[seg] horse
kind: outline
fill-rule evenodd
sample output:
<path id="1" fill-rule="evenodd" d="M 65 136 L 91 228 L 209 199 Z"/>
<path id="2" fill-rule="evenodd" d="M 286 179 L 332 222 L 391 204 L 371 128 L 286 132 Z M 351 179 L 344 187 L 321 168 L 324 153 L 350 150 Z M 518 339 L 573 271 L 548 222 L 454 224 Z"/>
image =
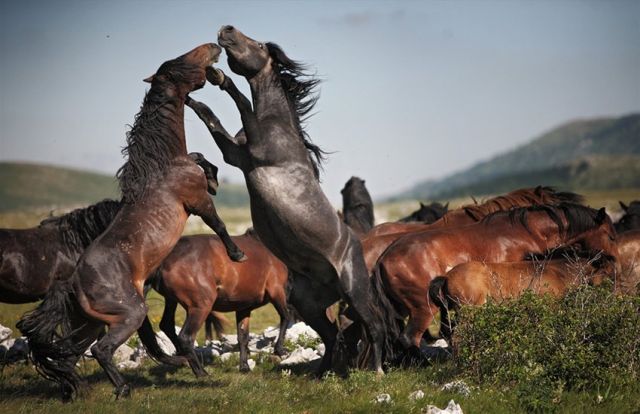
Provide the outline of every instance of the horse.
<path id="1" fill-rule="evenodd" d="M 619 203 L 621 207 L 624 212 L 624 214 L 614 225 L 618 233 L 622 233 L 631 230 L 636 229 L 640 229 L 640 200 L 633 200 L 628 206 L 621 201 Z"/>
<path id="2" fill-rule="evenodd" d="M 343 207 L 342 211 L 343 217 L 343 221 L 360 237 L 367 233 L 374 225 L 374 212 L 372 199 L 368 191 L 365 186 L 365 181 L 358 177 L 352 176 L 347 182 L 341 191 L 343 202 Z"/>
<path id="3" fill-rule="evenodd" d="M 438 220 L 445 215 L 448 211 L 449 202 L 443 205 L 438 202 L 432 202 L 431 204 L 427 205 L 421 202 L 420 203 L 420 208 L 409 215 L 398 220 L 398 222 L 404 223 L 415 222 L 420 222 L 426 224 L 430 224 Z"/>
<path id="4" fill-rule="evenodd" d="M 429 300 L 427 292 L 430 282 L 436 277 L 444 274 L 455 265 L 475 260 L 487 262 L 521 261 L 528 253 L 541 253 L 557 247 L 577 245 L 584 251 L 601 252 L 604 258 L 613 260 L 617 257 L 616 234 L 611 221 L 604 208 L 597 210 L 577 204 L 561 203 L 555 206 L 545 205 L 520 208 L 494 213 L 475 224 L 453 228 L 443 228 L 405 235 L 393 243 L 380 257 L 373 272 L 384 281 L 386 289 L 402 313 L 410 317 L 400 338 L 400 344 L 406 349 L 419 349 L 422 337 L 439 308 Z"/>
<path id="5" fill-rule="evenodd" d="M 226 255 L 224 246 L 218 237 L 211 235 L 199 235 L 182 237 L 169 255 L 150 279 L 151 286 L 165 298 L 165 306 L 160 326 L 174 344 L 178 355 L 185 355 L 196 377 L 207 375 L 195 353 L 193 346 L 196 334 L 208 317 L 218 318 L 212 311 L 226 312 L 235 311 L 240 355 L 240 372 L 249 372 L 248 357 L 249 323 L 251 311 L 269 303 L 273 304 L 280 317 L 280 332 L 274 348 L 275 355 L 281 356 L 285 354 L 284 343 L 285 335 L 288 324 L 287 295 L 288 272 L 286 266 L 266 248 L 252 231 L 231 238 L 251 259 L 242 263 L 233 262 Z M 175 331 L 175 313 L 178 303 L 186 310 L 187 318 L 178 336 Z"/>
<path id="6" fill-rule="evenodd" d="M 618 234 L 617 238 L 617 242 L 619 253 L 619 259 L 621 270 L 617 282 L 617 290 L 626 294 L 637 294 L 640 290 L 640 229 L 634 229 Z"/>
<path id="7" fill-rule="evenodd" d="M 131 388 L 118 371 L 112 360 L 113 352 L 138 329 L 144 343 L 154 334 L 149 324 L 143 323 L 147 313 L 143 295 L 144 283 L 177 243 L 189 214 L 199 215 L 221 238 L 229 256 L 238 261 L 246 258 L 240 249 L 233 243 L 208 194 L 209 186 L 205 173 L 187 153 L 184 131 L 184 103 L 188 93 L 202 87 L 206 81 L 205 69 L 217 61 L 222 49 L 211 43 L 202 45 L 175 59 L 163 63 L 155 74 L 145 80 L 152 84 L 127 136 L 127 145 L 122 149 L 127 161 L 116 173 L 122 196 L 122 204 L 120 210 L 108 228 L 85 250 L 69 280 L 54 285 L 37 308 L 24 316 L 17 326 L 29 340 L 32 360 L 42 375 L 60 384 L 64 400 L 72 399 L 79 385 L 79 378 L 75 370 L 76 361 L 92 343 L 91 352 L 114 385 L 116 398 L 129 397 Z M 109 329 L 106 334 L 98 338 L 106 325 Z"/>
<path id="8" fill-rule="evenodd" d="M 570 192 L 561 192 L 550 186 L 538 186 L 534 188 L 521 188 L 479 203 L 474 198 L 474 204 L 467 205 L 447 212 L 438 220 L 428 225 L 420 223 L 405 222 L 407 223 L 397 222 L 383 223 L 374 227 L 367 235 L 371 237 L 387 234 L 396 233 L 400 234 L 436 228 L 460 226 L 476 223 L 491 213 L 507 210 L 514 207 L 523 207 L 547 204 L 557 204 L 563 202 L 582 204 L 584 200 L 583 196 Z"/>
<path id="9" fill-rule="evenodd" d="M 502 211 L 517 207 L 525 207 L 546 204 L 556 204 L 564 202 L 573 203 L 583 203 L 583 197 L 577 194 L 569 192 L 560 192 L 551 187 L 538 186 L 534 188 L 523 188 L 490 199 L 480 204 L 467 205 L 448 212 L 440 219 L 429 225 L 423 223 L 409 222 L 402 223 L 398 222 L 384 223 L 375 227 L 364 236 L 361 240 L 363 246 L 365 261 L 368 271 L 371 272 L 377 260 L 389 245 L 405 234 L 412 233 L 438 228 L 452 228 L 478 222 L 488 215 L 498 211 Z"/>
<path id="10" fill-rule="evenodd" d="M 70 277 L 81 254 L 109 225 L 120 209 L 120 202 L 106 199 L 88 207 L 74 210 L 64 215 L 45 219 L 37 227 L 25 229 L 0 229 L 0 302 L 15 304 L 31 303 L 42 299 L 53 283 L 59 280 L 65 280 Z"/>
<path id="11" fill-rule="evenodd" d="M 324 152 L 310 140 L 302 123 L 318 99 L 313 93 L 319 81 L 307 75 L 304 66 L 290 59 L 280 47 L 273 43 L 265 43 L 249 38 L 232 26 L 223 26 L 218 33 L 218 43 L 225 49 L 230 69 L 248 81 L 252 97 L 251 101 L 240 92 L 231 79 L 218 69 L 209 70 L 209 81 L 230 95 L 240 112 L 243 130 L 234 136 L 228 134 L 209 107 L 193 100 L 186 102 L 204 122 L 220 149 L 226 162 L 243 170 L 249 193 L 253 224 L 261 240 L 291 271 L 292 288 L 289 300 L 305 321 L 320 335 L 326 350 L 317 373 L 321 374 L 331 368 L 339 369 L 339 363 L 332 363 L 338 329 L 325 315 L 326 308 L 342 297 L 354 308 L 374 346 L 373 368 L 382 373 L 383 350 L 392 353 L 394 311 L 377 281 L 370 281 L 364 262 L 361 245 L 357 237 L 340 219 L 319 185 L 319 171 Z M 341 361 L 337 351 L 335 361 Z"/>
<path id="12" fill-rule="evenodd" d="M 454 266 L 446 275 L 436 277 L 431 281 L 429 289 L 429 299 L 440 309 L 441 332 L 450 345 L 453 324 L 449 317 L 450 310 L 457 310 L 462 305 L 480 306 L 486 303 L 489 298 L 498 302 L 518 298 L 527 290 L 539 295 L 548 294 L 558 298 L 564 296 L 569 288 L 586 283 L 593 285 L 599 285 L 608 273 L 603 267 L 595 266 L 592 260 L 568 257 L 564 259 L 491 263 L 477 261 L 471 261 Z"/>

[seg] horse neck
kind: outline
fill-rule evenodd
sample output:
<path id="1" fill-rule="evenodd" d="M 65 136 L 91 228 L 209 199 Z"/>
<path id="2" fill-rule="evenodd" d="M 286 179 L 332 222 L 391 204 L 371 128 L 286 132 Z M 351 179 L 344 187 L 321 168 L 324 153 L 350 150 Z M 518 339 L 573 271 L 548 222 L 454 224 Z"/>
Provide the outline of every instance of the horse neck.
<path id="1" fill-rule="evenodd" d="M 543 211 L 537 212 L 529 212 L 526 221 L 528 225 L 530 233 L 538 240 L 539 246 L 543 251 L 557 247 L 566 243 L 567 241 L 565 236 L 567 224 L 563 217 L 564 231 L 561 232 L 557 224 Z"/>
<path id="2" fill-rule="evenodd" d="M 158 117 L 158 123 L 167 133 L 163 135 L 165 139 L 173 139 L 178 140 L 180 151 L 176 156 L 181 155 L 186 155 L 187 151 L 184 124 L 184 107 L 185 103 L 183 98 L 176 98 L 176 99 L 161 105 L 158 109 L 159 114 L 163 116 Z"/>
<path id="3" fill-rule="evenodd" d="M 289 100 L 276 74 L 270 69 L 260 73 L 249 80 L 249 82 L 252 98 L 254 111 L 259 119 L 268 116 L 273 116 L 285 120 L 293 125 L 296 122 L 294 114 L 295 109 L 290 105 Z"/>

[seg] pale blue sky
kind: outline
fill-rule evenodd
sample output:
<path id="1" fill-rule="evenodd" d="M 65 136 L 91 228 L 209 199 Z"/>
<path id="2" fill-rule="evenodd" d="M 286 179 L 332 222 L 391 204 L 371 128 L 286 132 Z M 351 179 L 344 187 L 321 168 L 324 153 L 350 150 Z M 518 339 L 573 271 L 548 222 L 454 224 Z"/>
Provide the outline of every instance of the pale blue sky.
<path id="1" fill-rule="evenodd" d="M 4 1 L 0 4 L 0 159 L 39 161 L 114 173 L 122 162 L 120 154 L 128 124 L 132 123 L 147 87 L 141 80 L 155 71 L 160 64 L 206 42 L 215 41 L 218 27 L 230 23 L 255 39 L 278 42 L 291 58 L 307 62 L 324 80 L 315 116 L 310 120 L 309 131 L 314 142 L 332 153 L 323 173 L 323 186 L 332 201 L 339 204 L 339 191 L 351 174 L 363 177 L 375 198 L 404 189 L 422 179 L 440 177 L 520 144 L 569 119 L 623 114 L 640 111 L 640 1 L 251 1 Z M 241 182 L 240 172 L 222 162 L 221 156 L 202 124 L 190 111 L 185 114 L 189 150 L 202 152 L 220 166 L 220 175 Z M 230 131 L 241 126 L 232 101 L 211 85 L 193 95 L 212 107 Z M 247 92 L 244 79 L 234 79 Z M 219 65 L 229 73 L 224 57 Z"/>

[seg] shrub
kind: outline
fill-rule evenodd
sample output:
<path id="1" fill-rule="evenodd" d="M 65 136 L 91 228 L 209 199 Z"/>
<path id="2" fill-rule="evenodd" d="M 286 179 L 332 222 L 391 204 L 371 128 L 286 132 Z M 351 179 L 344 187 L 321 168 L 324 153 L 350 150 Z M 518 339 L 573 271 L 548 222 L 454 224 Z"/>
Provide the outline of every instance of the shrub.
<path id="1" fill-rule="evenodd" d="M 563 390 L 594 390 L 616 384 L 637 382 L 640 377 L 640 296 L 614 296 L 611 287 L 597 287 L 581 286 L 559 299 L 527 293 L 517 300 L 500 303 L 490 303 L 481 307 L 463 307 L 459 313 L 456 334 L 456 365 L 477 381 L 515 386 L 520 403 L 529 411 L 550 410 L 552 401 L 560 399 Z"/>

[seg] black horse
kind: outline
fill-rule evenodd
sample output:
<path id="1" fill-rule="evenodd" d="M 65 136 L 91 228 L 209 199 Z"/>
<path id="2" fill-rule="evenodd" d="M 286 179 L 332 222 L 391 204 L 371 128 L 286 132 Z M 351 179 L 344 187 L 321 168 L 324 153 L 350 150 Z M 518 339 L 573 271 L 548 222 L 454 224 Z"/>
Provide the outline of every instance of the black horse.
<path id="1" fill-rule="evenodd" d="M 54 285 L 38 308 L 22 318 L 17 326 L 29 340 L 32 360 L 43 375 L 61 384 L 64 398 L 71 399 L 80 381 L 74 367 L 80 355 L 97 339 L 97 343 L 91 347 L 91 352 L 113 383 L 117 397 L 128 396 L 131 389 L 112 362 L 113 352 L 140 327 L 142 335 L 154 335 L 146 319 L 147 310 L 143 296 L 144 282 L 170 252 L 180 237 L 189 214 L 199 215 L 220 237 L 232 260 L 242 260 L 244 255 L 231 240 L 223 223 L 218 216 L 207 190 L 211 191 L 212 182 L 187 153 L 184 131 L 184 103 L 188 93 L 203 86 L 205 82 L 205 69 L 217 60 L 221 50 L 216 44 L 205 44 L 175 59 L 165 62 L 152 77 L 147 79 L 151 85 L 135 122 L 127 137 L 127 145 L 123 151 L 128 159 L 117 175 L 122 193 L 122 206 L 110 226 L 86 249 L 70 279 Z M 106 325 L 109 329 L 106 334 L 98 338 Z"/>
<path id="2" fill-rule="evenodd" d="M 64 215 L 45 219 L 37 227 L 26 229 L 0 229 L 0 302 L 15 304 L 29 303 L 42 299 L 54 281 L 69 279 L 81 254 L 110 224 L 120 209 L 120 202 L 112 200 L 104 200 L 86 208 L 78 209 Z"/>
<path id="3" fill-rule="evenodd" d="M 374 212 L 372 199 L 365 185 L 365 181 L 358 177 L 352 176 L 347 182 L 341 191 L 343 202 L 343 208 L 342 210 L 343 220 L 359 237 L 368 232 L 374 225 Z"/>
<path id="4" fill-rule="evenodd" d="M 288 58 L 280 47 L 272 43 L 263 43 L 247 37 L 231 26 L 222 26 L 218 36 L 219 44 L 226 50 L 230 69 L 248 80 L 252 95 L 252 102 L 241 94 L 233 82 L 220 71 L 210 70 L 207 78 L 231 96 L 239 110 L 244 129 L 234 137 L 229 135 L 209 108 L 195 100 L 187 102 L 208 127 L 227 162 L 243 170 L 249 192 L 253 224 L 262 241 L 292 272 L 292 288 L 290 301 L 305 321 L 319 333 L 327 349 L 318 373 L 339 365 L 333 364 L 334 352 L 338 328 L 326 318 L 325 309 L 342 297 L 353 307 L 362 320 L 374 350 L 374 369 L 382 372 L 383 349 L 390 354 L 395 336 L 390 327 L 395 326 L 396 314 L 383 292 L 380 279 L 369 280 L 358 238 L 340 219 L 319 186 L 319 166 L 324 153 L 309 140 L 302 123 L 316 102 L 313 92 L 319 80 L 306 76 L 304 67 Z"/>
<path id="5" fill-rule="evenodd" d="M 617 233 L 621 233 L 629 230 L 640 229 L 640 200 L 634 200 L 627 206 L 621 200 L 619 203 L 624 212 L 624 216 L 617 221 L 614 225 Z"/>
<path id="6" fill-rule="evenodd" d="M 434 202 L 429 205 L 426 205 L 420 202 L 420 208 L 409 215 L 399 220 L 399 222 L 421 222 L 425 224 L 430 224 L 438 220 L 448 212 L 449 203 L 443 205 L 438 202 Z"/>

